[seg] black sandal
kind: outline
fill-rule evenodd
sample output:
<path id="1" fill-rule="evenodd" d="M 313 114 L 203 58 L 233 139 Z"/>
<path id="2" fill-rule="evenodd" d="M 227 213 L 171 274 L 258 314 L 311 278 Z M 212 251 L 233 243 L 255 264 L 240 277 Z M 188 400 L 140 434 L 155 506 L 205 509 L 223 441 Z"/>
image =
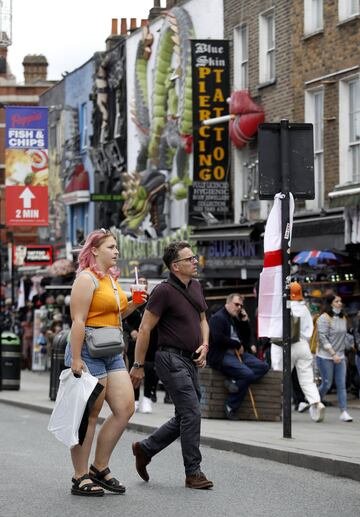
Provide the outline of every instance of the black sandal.
<path id="1" fill-rule="evenodd" d="M 73 485 L 70 492 L 74 495 L 85 496 L 98 497 L 104 495 L 104 490 L 95 483 L 90 480 L 89 474 L 85 474 L 78 479 L 72 478 Z M 89 479 L 90 482 L 80 486 L 80 483 L 86 479 Z M 95 490 L 91 490 L 95 487 L 98 488 Z"/>
<path id="2" fill-rule="evenodd" d="M 104 478 L 110 473 L 110 469 L 108 467 L 101 471 L 100 471 L 92 465 L 90 466 L 89 475 L 90 479 L 100 486 L 111 492 L 121 494 L 125 493 L 126 487 L 120 483 L 117 479 L 113 477 L 109 479 Z"/>

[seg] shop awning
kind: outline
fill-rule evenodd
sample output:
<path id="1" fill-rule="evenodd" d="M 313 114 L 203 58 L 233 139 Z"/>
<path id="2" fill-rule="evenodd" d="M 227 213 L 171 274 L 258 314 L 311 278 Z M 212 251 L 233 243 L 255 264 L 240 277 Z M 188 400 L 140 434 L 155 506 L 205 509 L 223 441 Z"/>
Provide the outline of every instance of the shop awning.
<path id="1" fill-rule="evenodd" d="M 251 239 L 256 232 L 260 235 L 264 231 L 264 227 L 263 223 L 257 223 L 244 226 L 245 225 L 217 225 L 206 227 L 198 227 L 193 229 L 192 234 L 192 239 L 199 241 L 227 240 Z"/>
<path id="2" fill-rule="evenodd" d="M 342 212 L 339 213 L 307 218 L 294 219 L 293 235 L 291 245 L 292 251 L 300 251 L 306 249 L 333 249 L 342 250 L 345 248 L 344 237 L 344 221 Z"/>

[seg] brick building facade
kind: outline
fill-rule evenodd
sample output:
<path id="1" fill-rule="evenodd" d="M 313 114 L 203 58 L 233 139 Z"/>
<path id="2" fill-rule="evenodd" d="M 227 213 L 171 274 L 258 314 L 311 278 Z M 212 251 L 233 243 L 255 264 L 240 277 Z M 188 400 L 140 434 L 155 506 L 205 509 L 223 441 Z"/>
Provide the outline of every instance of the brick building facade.
<path id="1" fill-rule="evenodd" d="M 333 249 L 339 251 L 351 251 L 352 258 L 359 257 L 360 223 L 360 87 L 359 70 L 360 18 L 359 7 L 356 2 L 328 0 L 309 1 L 305 0 L 224 0 L 225 35 L 232 43 L 232 74 L 233 88 L 248 90 L 252 98 L 264 108 L 266 122 L 276 122 L 284 118 L 294 122 L 308 122 L 313 124 L 314 138 L 315 199 L 296 202 L 292 248 L 294 252 L 306 249 Z M 246 185 L 257 185 L 257 144 L 256 140 L 241 150 L 234 150 L 232 167 L 236 203 L 238 193 L 242 207 L 240 216 L 245 220 L 266 219 L 268 208 L 267 203 L 258 201 L 258 188 L 246 191 Z"/>

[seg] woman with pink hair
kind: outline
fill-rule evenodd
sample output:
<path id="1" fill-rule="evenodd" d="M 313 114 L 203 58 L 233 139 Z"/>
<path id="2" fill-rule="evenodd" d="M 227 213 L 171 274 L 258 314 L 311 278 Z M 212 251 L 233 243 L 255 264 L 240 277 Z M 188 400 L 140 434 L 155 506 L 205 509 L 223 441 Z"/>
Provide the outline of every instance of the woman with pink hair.
<path id="1" fill-rule="evenodd" d="M 70 366 L 75 376 L 81 375 L 82 371 L 86 366 L 92 375 L 98 378 L 99 382 L 104 388 L 94 404 L 89 416 L 89 420 L 84 442 L 72 448 L 71 453 L 74 471 L 72 494 L 86 496 L 103 496 L 105 489 L 118 494 L 124 493 L 126 489 L 111 473 L 109 467 L 110 457 L 128 422 L 134 411 L 134 391 L 122 355 L 118 354 L 95 358 L 90 355 L 85 339 L 86 331 L 92 328 L 119 326 L 119 308 L 123 319 L 131 313 L 141 304 L 136 304 L 132 301 L 128 303 L 126 296 L 117 281 L 119 274 L 116 265 L 119 254 L 115 237 L 109 230 L 102 229 L 91 232 L 88 236 L 78 258 L 79 265 L 76 278 L 72 289 L 70 306 L 72 319 L 71 336 L 65 352 L 65 365 Z M 105 399 L 112 413 L 104 422 L 98 434 L 94 460 L 89 469 L 88 465 L 97 419 Z M 147 300 L 145 294 L 142 303 Z"/>

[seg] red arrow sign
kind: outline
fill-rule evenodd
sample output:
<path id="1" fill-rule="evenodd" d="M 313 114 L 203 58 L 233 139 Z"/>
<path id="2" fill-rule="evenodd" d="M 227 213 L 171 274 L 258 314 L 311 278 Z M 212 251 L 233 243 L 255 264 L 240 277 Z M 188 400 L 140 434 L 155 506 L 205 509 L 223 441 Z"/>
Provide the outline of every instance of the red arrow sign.
<path id="1" fill-rule="evenodd" d="M 48 226 L 48 187 L 32 186 L 6 186 L 6 226 Z"/>

